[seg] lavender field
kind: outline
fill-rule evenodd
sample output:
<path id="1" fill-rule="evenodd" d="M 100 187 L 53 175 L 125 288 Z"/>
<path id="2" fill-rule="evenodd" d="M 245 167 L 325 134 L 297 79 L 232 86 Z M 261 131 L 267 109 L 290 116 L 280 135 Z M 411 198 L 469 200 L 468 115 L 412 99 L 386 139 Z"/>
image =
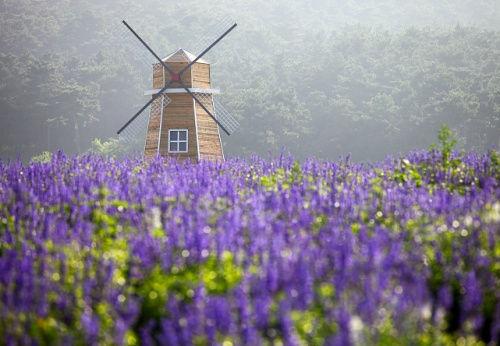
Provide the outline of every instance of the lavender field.
<path id="1" fill-rule="evenodd" d="M 453 153 L 446 148 L 411 153 L 402 158 L 390 158 L 375 164 L 357 164 L 345 159 L 334 162 L 308 160 L 300 164 L 284 154 L 274 160 L 254 159 L 195 164 L 161 160 L 152 161 L 107 159 L 97 156 L 66 157 L 61 153 L 54 154 L 49 162 L 0 162 L 0 340 L 1 344 L 197 345 L 477 345 L 498 343 L 500 331 L 500 175 L 498 154 Z"/>

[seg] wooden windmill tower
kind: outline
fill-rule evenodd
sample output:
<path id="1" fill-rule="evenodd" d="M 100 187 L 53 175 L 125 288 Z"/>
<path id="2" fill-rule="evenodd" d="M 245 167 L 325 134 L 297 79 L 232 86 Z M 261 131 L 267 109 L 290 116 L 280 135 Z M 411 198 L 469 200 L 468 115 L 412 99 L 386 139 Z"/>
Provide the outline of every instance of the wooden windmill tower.
<path id="1" fill-rule="evenodd" d="M 236 27 L 235 23 L 197 57 L 181 48 L 166 57 L 161 59 L 135 31 L 124 20 L 123 23 L 134 35 L 154 56 L 158 62 L 153 65 L 153 89 L 144 93 L 152 98 L 119 130 L 118 135 L 149 107 L 149 117 L 145 141 L 144 156 L 150 158 L 159 155 L 166 157 L 171 156 L 183 159 L 190 159 L 194 161 L 205 160 L 224 160 L 223 151 L 219 128 L 229 135 L 239 126 L 238 122 L 224 109 L 214 96 L 220 92 L 216 89 L 212 89 L 210 64 L 201 58 L 231 31 Z"/>

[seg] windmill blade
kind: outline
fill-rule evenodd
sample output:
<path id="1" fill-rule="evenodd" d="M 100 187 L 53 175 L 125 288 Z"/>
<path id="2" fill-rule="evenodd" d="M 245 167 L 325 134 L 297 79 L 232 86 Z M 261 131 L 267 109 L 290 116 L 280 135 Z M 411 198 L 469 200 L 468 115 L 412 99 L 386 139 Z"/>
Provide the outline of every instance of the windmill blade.
<path id="1" fill-rule="evenodd" d="M 122 22 L 124 25 L 133 35 L 141 44 L 142 46 L 146 48 L 155 59 L 157 63 L 153 65 L 154 71 L 156 71 L 163 66 L 163 81 L 165 81 L 165 70 L 174 75 L 178 75 L 168 67 L 168 66 L 139 35 L 124 19 Z M 168 83 L 149 101 L 129 120 L 116 132 L 119 134 L 129 126 L 144 110 L 152 104 L 154 100 L 166 90 L 174 80 L 173 79 Z M 181 75 L 184 70 L 177 74 Z"/>
<path id="2" fill-rule="evenodd" d="M 234 133 L 239 127 L 240 125 L 238 121 L 236 119 L 221 103 L 218 99 L 219 98 L 214 98 L 214 109 L 216 118 L 229 130 L 230 134 Z"/>
<path id="3" fill-rule="evenodd" d="M 146 134 L 148 125 L 148 117 L 144 116 L 139 118 L 139 119 L 126 129 L 118 135 L 118 140 L 126 146 L 128 150 L 133 152 L 137 151 L 142 150 L 141 145 Z"/>
<path id="4" fill-rule="evenodd" d="M 153 63 L 157 61 L 154 55 L 145 48 L 141 40 L 146 42 L 153 47 L 162 47 L 161 53 L 167 52 L 174 48 L 168 38 L 163 35 L 159 34 L 159 27 L 154 23 L 144 14 L 148 11 L 141 2 L 129 2 L 125 4 L 117 4 L 113 10 L 116 20 L 105 23 L 106 27 L 106 33 L 103 38 L 117 55 L 121 55 L 125 56 L 127 62 L 140 62 L 140 65 L 150 68 Z"/>
<path id="5" fill-rule="evenodd" d="M 164 93 L 167 88 L 171 85 L 173 81 L 171 81 L 165 85 L 157 94 L 153 95 L 153 96 L 140 110 L 122 126 L 117 132 L 118 135 L 123 131 L 140 115 L 159 97 Z"/>
<path id="6" fill-rule="evenodd" d="M 159 95 L 160 94 L 163 92 L 163 88 L 159 93 L 153 96 L 140 110 L 122 126 L 117 132 L 118 136 L 119 135 L 138 117 L 149 107 L 151 106 L 151 105 Z"/>
<path id="7" fill-rule="evenodd" d="M 135 87 L 142 91 L 151 89 L 153 82 L 151 68 L 155 69 L 159 68 L 158 64 L 162 64 L 165 69 L 169 71 L 168 66 L 162 62 L 158 55 L 154 52 L 143 37 L 138 35 L 137 32 L 151 32 L 150 28 L 144 23 L 137 24 L 133 24 L 138 26 L 139 30 L 132 28 L 129 21 L 124 21 L 115 23 L 110 29 L 107 36 L 109 46 L 113 47 L 113 52 L 117 61 L 123 60 L 123 63 L 131 64 L 132 68 L 137 71 L 138 78 L 133 81 Z M 124 17 L 128 17 L 131 14 L 124 14 Z"/>
<path id="8" fill-rule="evenodd" d="M 230 135 L 238 129 L 240 125 L 239 123 L 231 114 L 220 102 L 217 98 L 214 98 L 212 94 L 195 93 L 196 97 L 207 112 L 226 133 L 226 134 Z M 212 112 L 208 112 L 209 108 L 213 110 Z"/>
<path id="9" fill-rule="evenodd" d="M 153 100 L 148 107 L 148 117 L 144 114 L 136 119 L 136 120 L 124 129 L 118 136 L 119 141 L 123 143 L 132 151 L 143 151 L 144 147 L 144 139 L 147 135 L 149 123 L 151 118 L 161 116 L 163 110 L 171 101 L 166 94 L 163 95 L 151 100 Z M 160 130 L 155 128 L 154 131 Z"/>
<path id="10" fill-rule="evenodd" d="M 163 66 L 169 73 L 173 73 L 173 72 L 163 61 L 155 52 L 143 39 L 124 19 L 122 22 L 125 26 L 135 37 L 150 53 L 159 63 L 163 65 Z"/>
<path id="11" fill-rule="evenodd" d="M 130 88 L 137 97 L 127 99 L 123 101 L 129 109 L 135 110 L 141 106 L 140 104 L 146 102 L 142 96 L 143 92 L 152 88 L 153 84 L 153 78 L 152 69 L 156 60 L 119 20 L 108 24 L 107 32 L 105 38 L 109 47 L 111 48 L 112 57 L 116 64 L 125 67 L 129 76 L 127 80 L 129 84 L 126 88 Z M 144 23 L 136 24 L 142 31 L 149 32 Z M 122 143 L 127 136 L 119 136 Z M 128 18 L 127 14 L 123 14 L 123 17 Z"/>
<path id="12" fill-rule="evenodd" d="M 184 71 L 188 70 L 188 69 L 206 54 L 218 43 L 233 30 L 236 28 L 237 24 L 235 23 L 228 28 L 214 41 L 206 48 L 192 61 L 178 73 L 182 75 Z"/>
<path id="13" fill-rule="evenodd" d="M 127 60 L 128 59 L 134 60 L 144 67 L 149 67 L 156 62 L 156 58 L 152 54 L 146 50 L 140 41 L 131 33 L 129 29 L 121 22 L 112 28 L 111 38 L 115 41 L 114 44 L 118 43 L 117 50 L 127 56 Z"/>
<path id="14" fill-rule="evenodd" d="M 223 17 L 221 18 L 215 18 L 211 20 L 211 23 L 204 23 L 203 33 L 197 40 L 194 44 L 189 44 L 190 51 L 194 53 L 198 57 L 205 49 L 207 47 L 231 27 L 235 22 L 229 17 Z"/>

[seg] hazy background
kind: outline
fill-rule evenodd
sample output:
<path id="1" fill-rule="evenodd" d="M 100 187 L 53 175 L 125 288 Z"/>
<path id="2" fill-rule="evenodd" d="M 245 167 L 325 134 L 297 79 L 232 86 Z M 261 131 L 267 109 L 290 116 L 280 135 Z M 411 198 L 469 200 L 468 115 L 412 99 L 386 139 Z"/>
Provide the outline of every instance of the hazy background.
<path id="1" fill-rule="evenodd" d="M 86 152 L 95 137 L 105 141 L 114 136 L 117 130 L 147 99 L 142 96 L 151 74 L 151 67 L 128 50 L 130 35 L 122 29 L 120 22 L 125 17 L 163 57 L 180 46 L 190 50 L 200 38 L 218 32 L 212 28 L 223 18 L 233 18 L 239 26 L 206 58 L 214 63 L 212 75 L 216 86 L 223 91 L 222 100 L 241 122 L 241 128 L 233 136 L 223 136 L 226 156 L 275 153 L 284 148 L 299 158 L 314 156 L 331 159 L 350 153 L 355 160 L 375 160 L 390 154 L 426 147 L 434 141 L 440 124 L 446 123 L 458 133 L 461 147 L 482 150 L 498 146 L 500 121 L 500 1 L 496 0 L 333 0 L 172 1 L 158 0 L 124 1 L 18 0 L 0 0 L 0 159 L 19 156 L 26 159 L 45 150 L 53 151 L 60 148 L 69 153 Z"/>

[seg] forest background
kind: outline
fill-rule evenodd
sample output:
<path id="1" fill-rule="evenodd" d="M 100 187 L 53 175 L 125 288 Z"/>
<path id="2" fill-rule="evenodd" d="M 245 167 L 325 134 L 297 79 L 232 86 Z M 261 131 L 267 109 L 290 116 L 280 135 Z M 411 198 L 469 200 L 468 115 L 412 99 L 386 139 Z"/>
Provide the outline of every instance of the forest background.
<path id="1" fill-rule="evenodd" d="M 287 150 L 300 159 L 313 156 L 330 160 L 349 153 L 354 160 L 373 161 L 392 154 L 429 146 L 441 124 L 448 124 L 458 135 L 460 148 L 482 151 L 499 146 L 500 112 L 500 0 L 415 1 L 375 0 L 241 1 L 83 0 L 0 0 L 0 158 L 29 158 L 43 151 L 62 149 L 68 153 L 82 153 L 96 146 L 96 137 L 103 143 L 112 143 L 117 129 L 147 100 L 143 95 L 151 76 L 151 67 L 129 52 L 126 42 L 131 35 L 123 31 L 120 20 L 127 19 L 159 53 L 166 56 L 178 47 L 189 49 L 194 42 L 210 33 L 221 19 L 232 18 L 239 26 L 206 57 L 212 63 L 214 84 L 223 91 L 222 100 L 240 121 L 242 127 L 232 137 L 223 136 L 226 156 L 231 157 L 257 153 L 262 155 Z"/>

